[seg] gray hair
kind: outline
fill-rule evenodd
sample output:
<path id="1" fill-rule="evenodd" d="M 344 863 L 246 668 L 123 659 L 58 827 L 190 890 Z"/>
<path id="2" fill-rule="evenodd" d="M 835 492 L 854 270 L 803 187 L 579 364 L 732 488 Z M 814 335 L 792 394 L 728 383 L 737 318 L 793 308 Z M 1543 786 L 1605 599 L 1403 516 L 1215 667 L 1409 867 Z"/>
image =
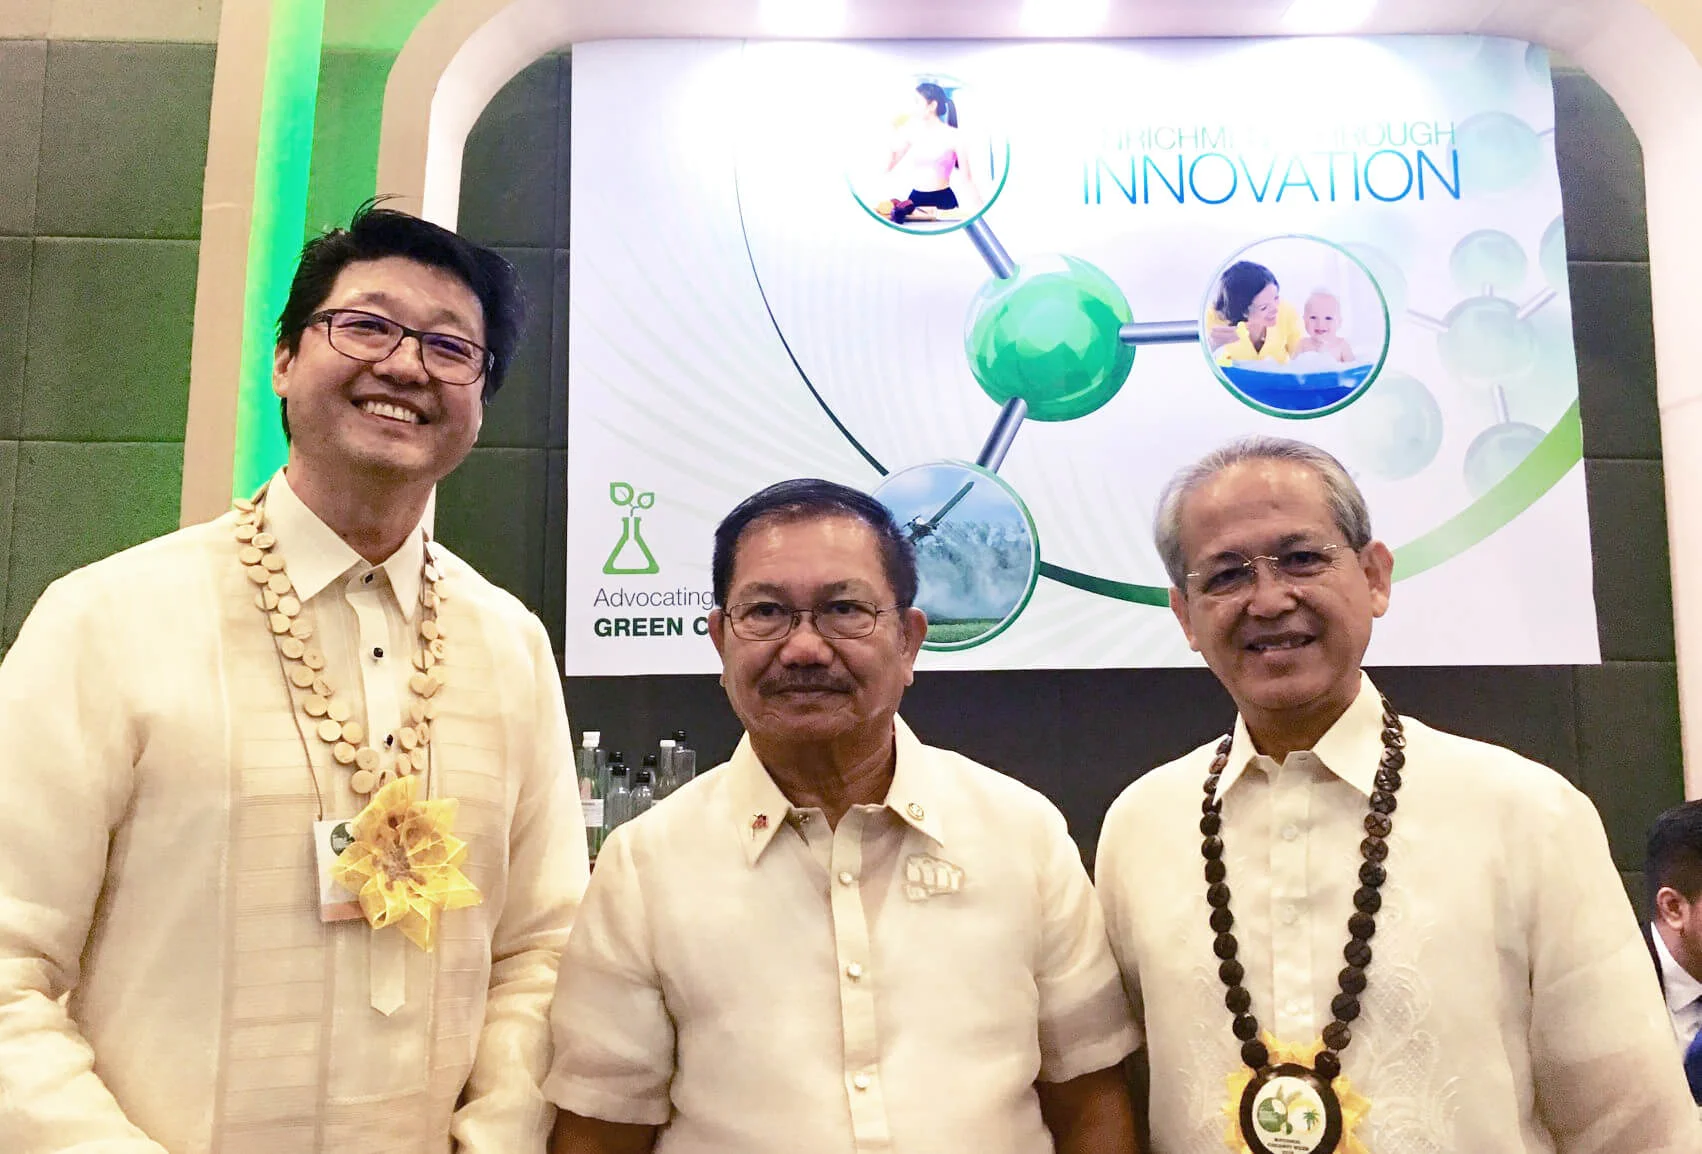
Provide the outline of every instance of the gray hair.
<path id="1" fill-rule="evenodd" d="M 1154 519 L 1154 541 L 1173 587 L 1184 589 L 1187 565 L 1181 539 L 1181 512 L 1186 498 L 1213 477 L 1237 464 L 1262 460 L 1289 461 L 1311 469 L 1319 476 L 1334 520 L 1349 547 L 1357 551 L 1369 544 L 1372 538 L 1370 515 L 1361 491 L 1338 459 L 1318 447 L 1296 440 L 1252 434 L 1227 443 L 1174 474 L 1159 498 Z"/>

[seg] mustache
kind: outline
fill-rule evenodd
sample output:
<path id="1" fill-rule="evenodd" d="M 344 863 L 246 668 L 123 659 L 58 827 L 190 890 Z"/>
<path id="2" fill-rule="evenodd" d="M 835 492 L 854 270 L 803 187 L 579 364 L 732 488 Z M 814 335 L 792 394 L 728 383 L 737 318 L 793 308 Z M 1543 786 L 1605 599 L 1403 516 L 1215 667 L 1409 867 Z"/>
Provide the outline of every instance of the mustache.
<path id="1" fill-rule="evenodd" d="M 760 696 L 768 697 L 790 692 L 809 691 L 848 692 L 853 688 L 847 680 L 825 670 L 812 672 L 799 670 L 780 676 L 765 679 L 757 685 Z"/>

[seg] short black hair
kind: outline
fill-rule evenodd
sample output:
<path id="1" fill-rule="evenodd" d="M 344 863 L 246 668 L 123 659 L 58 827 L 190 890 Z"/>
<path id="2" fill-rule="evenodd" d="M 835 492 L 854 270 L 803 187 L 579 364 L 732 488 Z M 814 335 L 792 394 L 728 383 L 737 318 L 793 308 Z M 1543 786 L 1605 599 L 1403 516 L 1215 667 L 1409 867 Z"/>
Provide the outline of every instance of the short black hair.
<path id="1" fill-rule="evenodd" d="M 722 520 L 715 530 L 712 566 L 714 604 L 724 607 L 729 593 L 737 548 L 744 533 L 753 523 L 763 520 L 795 521 L 831 516 L 847 516 L 867 524 L 877 537 L 884 571 L 899 607 L 908 608 L 915 602 L 918 580 L 914 547 L 884 504 L 862 491 L 822 479 L 802 478 L 776 483 L 745 499 Z"/>
<path id="2" fill-rule="evenodd" d="M 519 275 L 511 263 L 496 252 L 433 223 L 401 211 L 379 207 L 381 197 L 363 203 L 353 215 L 347 228 L 336 228 L 311 239 L 304 245 L 287 299 L 277 321 L 277 342 L 295 353 L 310 317 L 322 307 L 343 269 L 354 263 L 399 256 L 446 272 L 463 281 L 479 300 L 484 315 L 485 343 L 493 355 L 481 396 L 487 404 L 500 388 L 516 353 L 525 313 L 525 298 Z M 282 419 L 288 435 L 287 408 Z"/>
<path id="3" fill-rule="evenodd" d="M 1278 284 L 1277 279 L 1270 269 L 1256 262 L 1243 260 L 1231 264 L 1221 275 L 1214 306 L 1219 315 L 1231 325 L 1246 321 L 1252 301 L 1268 286 Z"/>
<path id="4" fill-rule="evenodd" d="M 1655 907 L 1654 897 L 1660 889 L 1670 887 L 1692 903 L 1702 896 L 1702 800 L 1692 800 L 1667 810 L 1656 818 L 1648 833 L 1645 866 L 1645 879 L 1651 912 Z"/>

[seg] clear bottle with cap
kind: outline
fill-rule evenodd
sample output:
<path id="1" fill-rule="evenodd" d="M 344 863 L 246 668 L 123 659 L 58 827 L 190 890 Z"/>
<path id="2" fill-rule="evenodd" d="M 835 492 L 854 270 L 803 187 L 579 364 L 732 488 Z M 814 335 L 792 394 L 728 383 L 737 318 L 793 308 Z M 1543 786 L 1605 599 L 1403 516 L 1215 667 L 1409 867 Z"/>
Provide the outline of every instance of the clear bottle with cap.
<path id="1" fill-rule="evenodd" d="M 672 774 L 677 789 L 693 779 L 696 771 L 696 751 L 689 746 L 686 731 L 677 729 L 673 734 L 674 746 L 672 758 Z"/>
<path id="2" fill-rule="evenodd" d="M 654 790 L 658 800 L 667 796 L 677 785 L 673 772 L 672 757 L 676 745 L 672 738 L 663 738 L 659 744 Z"/>
<path id="3" fill-rule="evenodd" d="M 658 759 L 656 754 L 646 754 L 641 766 L 633 776 L 633 784 L 631 790 L 631 816 L 635 818 L 650 809 L 654 801 L 654 781 Z"/>
<path id="4" fill-rule="evenodd" d="M 588 853 L 594 858 L 599 850 L 604 834 L 604 815 L 606 788 L 606 769 L 601 756 L 599 731 L 585 731 L 582 737 L 581 747 L 576 753 L 576 769 L 583 816 L 587 833 Z"/>
<path id="5" fill-rule="evenodd" d="M 608 770 L 610 783 L 604 805 L 604 820 L 603 827 L 605 836 L 632 817 L 632 797 L 628 776 L 628 767 L 623 763 L 621 752 L 612 753 Z"/>

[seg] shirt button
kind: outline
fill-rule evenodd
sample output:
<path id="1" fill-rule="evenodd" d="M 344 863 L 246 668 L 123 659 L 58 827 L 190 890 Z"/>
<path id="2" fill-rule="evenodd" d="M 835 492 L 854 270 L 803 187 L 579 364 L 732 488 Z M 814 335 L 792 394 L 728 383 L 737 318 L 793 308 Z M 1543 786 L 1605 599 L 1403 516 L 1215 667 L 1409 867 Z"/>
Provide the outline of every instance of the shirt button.
<path id="1" fill-rule="evenodd" d="M 381 647 L 374 647 L 372 650 L 372 657 L 375 659 L 382 659 L 384 656 L 384 649 Z"/>
<path id="2" fill-rule="evenodd" d="M 1299 835 L 1299 827 L 1295 824 L 1291 823 L 1282 828 L 1281 835 L 1285 841 L 1294 841 Z"/>
<path id="3" fill-rule="evenodd" d="M 838 875 L 838 880 L 840 884 L 848 886 L 854 883 L 856 876 L 849 871 L 841 871 Z"/>
<path id="4" fill-rule="evenodd" d="M 852 1080 L 852 1084 L 857 1091 L 866 1091 L 869 1087 L 871 1083 L 870 1077 L 866 1074 L 858 1073 Z"/>
<path id="5" fill-rule="evenodd" d="M 362 584 L 370 584 L 374 578 L 374 574 L 371 572 L 367 572 L 362 578 Z"/>
<path id="6" fill-rule="evenodd" d="M 1295 923 L 1299 917 L 1299 912 L 1294 904 L 1284 905 L 1280 913 L 1281 920 L 1284 924 L 1291 925 Z"/>
<path id="7" fill-rule="evenodd" d="M 845 972 L 848 978 L 854 982 L 859 981 L 863 974 L 863 969 L 860 964 L 853 962 L 846 966 Z"/>

